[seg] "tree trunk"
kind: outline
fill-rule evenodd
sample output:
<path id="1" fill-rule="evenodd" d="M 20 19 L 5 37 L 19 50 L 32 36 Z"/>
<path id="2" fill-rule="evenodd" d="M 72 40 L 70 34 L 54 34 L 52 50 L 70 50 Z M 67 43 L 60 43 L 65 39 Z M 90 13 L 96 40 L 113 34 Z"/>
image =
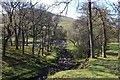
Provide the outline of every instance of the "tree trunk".
<path id="1" fill-rule="evenodd" d="M 47 42 L 48 42 L 47 47 L 47 52 L 51 51 L 50 50 L 50 29 L 49 28 L 51 27 L 48 27 L 47 32 L 48 37 Z"/>
<path id="2" fill-rule="evenodd" d="M 2 49 L 3 47 L 2 52 L 2 56 L 5 57 L 6 55 L 6 50 L 8 39 L 9 39 L 11 35 L 11 31 L 8 29 L 7 29 L 9 34 L 5 39 L 5 28 L 3 28 L 3 33 L 2 46 L 3 46 Z"/>
<path id="3" fill-rule="evenodd" d="M 101 21 L 102 19 L 103 32 L 103 42 L 102 49 L 103 47 L 102 51 L 103 49 L 102 54 L 102 55 L 105 59 L 106 57 L 106 52 L 107 42 L 107 38 L 106 25 L 106 21 L 105 23 L 106 19 L 106 12 L 105 11 L 101 12 L 100 10 Z M 105 15 L 104 16 L 104 14 L 105 14 Z"/>
<path id="4" fill-rule="evenodd" d="M 88 45 L 88 58 L 92 57 L 91 56 L 90 51 L 90 40 L 88 43 L 89 47 Z"/>
<path id="5" fill-rule="evenodd" d="M 2 55 L 3 57 L 6 56 L 6 52 L 7 40 L 4 40 L 3 42 L 3 46 Z"/>
<path id="6" fill-rule="evenodd" d="M 24 33 L 22 29 L 22 56 L 24 56 L 24 48 L 25 42 Z"/>
<path id="7" fill-rule="evenodd" d="M 5 31 L 3 31 L 4 35 L 3 33 L 3 38 L 2 42 L 3 46 L 2 49 L 3 47 L 2 51 L 2 55 L 3 57 L 6 56 L 6 52 L 7 40 L 5 38 Z"/>
<path id="8" fill-rule="evenodd" d="M 102 52 L 103 50 L 102 49 L 103 49 L 101 44 L 101 47 L 100 47 L 100 57 L 102 55 Z M 102 43 L 101 43 L 102 44 Z"/>
<path id="9" fill-rule="evenodd" d="M 26 33 L 26 46 L 28 46 L 28 33 Z"/>
<path id="10" fill-rule="evenodd" d="M 94 55 L 94 46 L 93 39 L 93 35 L 92 22 L 92 18 L 91 5 L 91 0 L 89 0 L 89 7 L 88 5 L 89 9 L 89 33 L 90 45 L 90 57 L 92 58 L 96 57 Z"/>
<path id="11" fill-rule="evenodd" d="M 105 24 L 103 24 L 103 29 L 104 27 L 103 34 L 103 42 L 104 40 L 103 45 L 103 50 L 102 55 L 105 59 L 106 57 L 106 52 L 107 42 L 106 31 Z"/>
<path id="12" fill-rule="evenodd" d="M 15 28 L 15 46 L 16 46 L 16 49 L 20 49 L 18 48 L 19 43 L 18 43 L 18 35 L 17 35 L 17 29 Z M 16 26 L 15 26 L 16 27 Z"/>
<path id="13" fill-rule="evenodd" d="M 35 44 L 35 38 L 33 37 L 32 49 L 32 56 L 34 56 L 34 52 Z"/>
<path id="14" fill-rule="evenodd" d="M 5 27 L 4 25 L 2 32 L 3 30 L 2 42 L 2 55 L 3 57 L 6 56 L 6 43 L 7 43 L 5 39 Z"/>
<path id="15" fill-rule="evenodd" d="M 43 57 L 44 51 L 44 41 L 43 30 L 42 32 L 42 42 L 41 45 L 42 43 L 41 47 L 42 51 L 41 53 Z"/>
<path id="16" fill-rule="evenodd" d="M 119 43 L 118 47 L 119 45 L 118 50 L 118 59 L 120 59 L 120 27 L 118 30 L 118 37 L 119 35 L 118 40 L 118 45 Z"/>
<path id="17" fill-rule="evenodd" d="M 32 6 L 32 2 L 31 4 L 32 14 L 32 36 L 33 40 L 32 45 L 32 56 L 34 57 L 35 44 L 35 37 L 36 39 L 35 35 L 36 37 L 35 32 L 35 17 L 34 10 Z"/>
<path id="18" fill-rule="evenodd" d="M 118 8 L 119 6 L 118 17 L 118 42 L 119 46 L 118 51 L 118 57 L 120 60 L 120 1 L 118 1 L 118 6 L 119 4 Z"/>
<path id="19" fill-rule="evenodd" d="M 44 52 L 44 48 L 42 44 L 42 52 L 41 53 L 43 57 Z"/>
<path id="20" fill-rule="evenodd" d="M 15 38 L 15 43 L 16 49 L 20 49 L 18 47 L 19 43 L 17 42 L 19 42 L 18 39 L 18 35 L 17 26 L 16 22 L 15 15 L 13 16 L 14 22 L 15 27 L 14 25 Z M 11 21 L 11 23 L 12 23 L 12 22 Z"/>
<path id="21" fill-rule="evenodd" d="M 12 39 L 12 37 L 10 37 L 10 45 L 13 46 Z"/>
<path id="22" fill-rule="evenodd" d="M 41 46 L 40 44 L 38 51 L 38 57 L 40 57 Z"/>
<path id="23" fill-rule="evenodd" d="M 2 55 L 3 57 L 6 56 L 6 50 L 8 39 L 12 36 L 11 31 L 9 28 L 10 27 L 12 27 L 12 15 L 9 15 L 9 24 L 7 25 L 7 29 L 8 35 L 6 37 L 5 24 L 4 22 L 3 33 L 2 46 Z"/>

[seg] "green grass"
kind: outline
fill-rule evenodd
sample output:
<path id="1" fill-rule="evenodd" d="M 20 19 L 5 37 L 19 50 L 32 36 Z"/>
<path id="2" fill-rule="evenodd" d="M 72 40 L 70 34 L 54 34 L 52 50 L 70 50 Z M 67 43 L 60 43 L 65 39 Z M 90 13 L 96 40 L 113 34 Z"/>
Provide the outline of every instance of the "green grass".
<path id="1" fill-rule="evenodd" d="M 38 59 L 37 54 L 35 54 L 35 57 L 32 57 L 31 54 L 31 47 L 29 46 L 25 46 L 25 52 L 24 57 L 23 59 L 22 54 L 20 48 L 19 50 L 15 50 L 15 46 L 10 47 L 12 46 L 8 47 L 7 48 L 7 54 L 6 52 L 7 57 L 3 57 L 2 64 L 3 62 L 2 67 L 2 79 L 5 80 L 12 80 L 21 79 L 19 80 L 25 79 L 29 79 L 39 77 L 42 72 L 41 72 L 44 67 L 47 71 L 48 68 L 45 68 L 46 67 L 52 65 L 52 64 L 51 60 L 52 62 L 55 58 L 56 56 L 56 52 L 55 54 L 54 52 L 50 54 L 51 55 L 44 57 L 46 56 L 40 56 Z M 37 48 L 35 51 L 35 53 L 37 52 Z"/>
<path id="2" fill-rule="evenodd" d="M 28 38 L 28 42 L 32 42 L 34 40 L 32 38 Z M 15 37 L 12 37 L 12 41 L 15 42 Z M 23 41 L 21 39 L 18 40 Z"/>
<path id="3" fill-rule="evenodd" d="M 107 52 L 118 53 L 118 43 L 109 43 L 107 47 L 108 47 L 108 48 Z"/>
<path id="4" fill-rule="evenodd" d="M 118 78 L 119 75 L 120 77 L 120 73 L 118 71 L 119 66 L 120 68 L 119 63 L 119 62 L 117 58 L 118 48 L 118 43 L 109 43 L 108 46 L 107 54 L 107 58 L 97 57 L 99 58 L 91 59 L 91 57 L 88 63 L 90 66 L 88 68 L 82 69 L 78 69 L 70 70 L 62 71 L 58 72 L 53 75 L 51 75 L 48 77 L 49 79 L 54 78 L 65 78 L 63 79 L 67 78 L 69 79 L 70 78 L 78 78 L 78 80 L 81 78 L 81 79 L 82 80 L 82 78 Z M 81 61 L 81 59 L 77 59 L 77 61 Z"/>
<path id="5" fill-rule="evenodd" d="M 54 52 L 47 56 L 40 56 L 38 59 L 37 54 L 37 48 L 35 48 L 35 58 L 32 58 L 31 55 L 31 47 L 29 46 L 25 46 L 25 54 L 23 59 L 22 55 L 21 50 L 15 50 L 15 46 L 11 46 L 13 47 L 7 47 L 7 57 L 3 57 L 2 66 L 3 73 L 2 76 L 3 80 L 9 80 L 24 79 L 28 79 L 38 77 L 38 76 L 43 73 L 41 72 L 43 68 L 47 66 L 53 65 L 55 64 L 51 62 L 57 57 L 56 52 Z M 106 51 L 110 54 L 107 54 L 107 59 L 99 57 L 96 59 L 90 59 L 89 64 L 91 65 L 88 68 L 84 69 L 77 69 L 71 70 L 61 71 L 49 76 L 48 79 L 53 78 L 117 78 L 120 73 L 118 73 L 118 60 L 116 55 L 112 55 L 114 54 L 117 54 L 117 43 L 110 43 L 108 46 L 108 51 Z M 74 61 L 78 62 L 81 62 L 82 59 L 77 59 Z M 69 44 L 68 48 L 70 48 L 70 46 L 74 46 L 71 44 Z M 72 48 L 73 50 L 74 48 L 74 47 Z"/>
<path id="6" fill-rule="evenodd" d="M 71 26 L 73 23 L 73 21 L 68 21 L 70 20 L 66 21 L 61 21 L 60 23 L 63 27 L 65 30 L 71 29 L 73 27 Z"/>
<path id="7" fill-rule="evenodd" d="M 101 58 L 95 59 L 91 59 L 89 63 L 90 65 L 90 67 L 85 69 L 79 69 L 71 70 L 61 71 L 53 75 L 49 76 L 49 78 L 118 78 L 118 77 L 119 74 L 118 73 L 118 61 L 116 57 L 107 56 L 109 57 L 106 59 Z"/>

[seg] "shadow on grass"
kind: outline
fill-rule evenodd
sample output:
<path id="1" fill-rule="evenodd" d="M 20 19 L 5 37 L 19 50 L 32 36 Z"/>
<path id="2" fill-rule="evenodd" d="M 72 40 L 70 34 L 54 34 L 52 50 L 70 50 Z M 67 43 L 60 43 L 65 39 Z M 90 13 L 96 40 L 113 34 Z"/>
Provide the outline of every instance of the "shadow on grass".
<path id="1" fill-rule="evenodd" d="M 94 59 L 102 60 L 106 60 L 103 58 L 95 57 Z"/>
<path id="2" fill-rule="evenodd" d="M 24 63 L 22 61 L 13 57 L 5 56 L 6 57 L 2 57 L 3 61 L 4 61 L 10 66 L 16 65 L 20 63 Z"/>
<path id="3" fill-rule="evenodd" d="M 17 56 L 13 55 L 15 56 L 9 56 L 11 55 L 4 57 L 3 58 L 3 62 L 6 62 L 8 65 L 9 66 L 3 65 L 3 80 L 14 80 L 18 79 L 21 80 L 25 79 L 26 80 L 26 79 L 33 80 L 40 78 L 40 80 L 43 80 L 43 78 L 47 77 L 48 73 L 48 71 L 51 65 L 48 61 L 44 60 L 45 61 L 40 61 L 40 60 L 38 57 L 36 60 L 36 57 L 28 57 L 31 56 L 26 54 L 25 56 L 27 57 L 23 59 L 17 58 L 18 54 Z"/>
<path id="4" fill-rule="evenodd" d="M 118 53 L 107 52 L 107 55 L 116 56 L 118 56 Z"/>
<path id="5" fill-rule="evenodd" d="M 18 59 L 7 56 L 5 57 L 3 57 L 3 61 L 4 61 L 8 64 L 10 64 L 8 66 L 4 66 L 3 71 L 4 71 L 3 74 L 3 80 L 12 80 L 21 79 L 19 80 L 28 79 L 33 80 L 37 78 L 41 78 L 46 77 L 48 73 L 48 69 L 50 64 L 49 64 L 46 62 L 40 62 L 40 60 L 38 64 L 34 58 L 29 61 L 31 62 L 25 62 L 22 60 L 18 60 Z"/>
<path id="6" fill-rule="evenodd" d="M 15 50 L 15 47 L 13 46 L 8 47 L 10 46 L 7 47 L 6 55 L 7 56 L 3 57 L 3 63 L 2 67 L 3 71 L 2 74 L 3 72 L 2 78 L 3 76 L 3 80 L 27 80 L 25 79 L 29 80 L 27 79 L 32 80 L 34 80 L 38 78 L 40 78 L 40 80 L 44 80 L 42 79 L 47 76 L 49 68 L 55 66 L 52 63 L 53 60 L 54 62 L 53 58 L 52 60 L 47 60 L 46 58 L 42 59 L 43 57 L 41 56 L 39 57 L 38 58 L 36 53 L 34 57 L 30 55 L 32 54 L 30 54 L 31 52 L 31 48 L 26 46 L 25 49 L 25 53 L 23 57 L 22 54 L 21 49 Z"/>
<path id="7" fill-rule="evenodd" d="M 91 62 L 92 67 L 89 67 L 90 70 L 102 72 L 116 75 L 119 75 L 118 68 L 119 68 L 118 65 L 118 60 L 111 60 L 98 58 L 97 60 Z"/>

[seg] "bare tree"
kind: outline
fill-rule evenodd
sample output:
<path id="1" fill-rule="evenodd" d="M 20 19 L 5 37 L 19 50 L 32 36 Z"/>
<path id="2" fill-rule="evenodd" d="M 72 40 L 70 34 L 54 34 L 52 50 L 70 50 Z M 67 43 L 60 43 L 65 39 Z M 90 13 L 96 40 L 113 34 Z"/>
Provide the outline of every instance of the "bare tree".
<path id="1" fill-rule="evenodd" d="M 93 35 L 92 22 L 92 18 L 91 5 L 91 0 L 89 0 L 88 4 L 89 12 L 89 33 L 90 45 L 90 57 L 92 58 L 96 57 L 94 55 L 94 46 L 93 39 Z"/>
<path id="2" fill-rule="evenodd" d="M 117 28 L 118 26 L 118 47 L 119 45 L 118 50 L 118 58 L 120 58 L 120 1 L 118 0 L 118 5 L 114 4 L 116 3 L 111 3 L 109 0 L 105 2 L 107 3 L 107 4 L 112 7 L 115 12 L 118 13 L 118 23 L 117 21 L 118 25 Z"/>
<path id="3" fill-rule="evenodd" d="M 106 57 L 106 52 L 107 42 L 107 38 L 106 25 L 106 9 L 104 10 L 99 10 L 100 15 L 102 23 L 103 29 L 103 48 L 102 51 L 103 49 L 102 55 L 105 59 Z"/>
<path id="4" fill-rule="evenodd" d="M 27 24 L 26 17 L 26 12 L 27 14 L 26 7 L 28 6 L 28 2 L 20 2 L 20 4 L 18 6 L 18 12 L 19 22 L 19 26 L 21 30 L 22 36 L 21 34 L 22 38 L 22 55 L 24 55 L 24 51 L 25 41 L 25 30 L 27 25 L 26 22 Z"/>
<path id="5" fill-rule="evenodd" d="M 3 21 L 5 21 L 6 18 L 6 21 L 8 21 L 7 24 L 6 23 L 4 23 L 4 28 L 3 28 L 3 32 L 4 34 L 3 34 L 3 49 L 2 49 L 3 50 L 2 52 L 4 57 L 6 52 L 6 46 L 7 46 L 8 39 L 11 38 L 12 35 L 12 28 L 13 28 L 13 16 L 14 14 L 13 14 L 15 9 L 19 3 L 18 2 L 11 2 L 11 1 L 7 1 L 7 2 L 1 2 L 1 5 L 4 10 L 7 13 L 7 15 L 6 14 L 3 14 L 4 19 L 5 18 Z M 5 25 L 6 24 L 6 25 Z M 7 32 L 7 33 L 6 33 Z"/>
<path id="6" fill-rule="evenodd" d="M 118 37 L 119 35 L 118 40 L 119 47 L 118 50 L 118 58 L 120 58 L 120 0 L 118 3 L 118 10 L 119 8 L 118 13 Z"/>

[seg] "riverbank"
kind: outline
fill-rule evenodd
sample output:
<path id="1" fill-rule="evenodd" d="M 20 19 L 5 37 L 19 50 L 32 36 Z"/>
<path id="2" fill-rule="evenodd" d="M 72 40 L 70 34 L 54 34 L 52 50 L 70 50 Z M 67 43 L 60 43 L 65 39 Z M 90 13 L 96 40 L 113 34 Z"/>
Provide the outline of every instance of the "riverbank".
<path id="1" fill-rule="evenodd" d="M 53 75 L 49 76 L 49 79 L 54 78 L 118 78 L 118 74 L 119 76 L 120 74 L 118 70 L 119 66 L 118 62 L 119 63 L 117 58 L 113 56 L 109 56 L 105 59 L 100 57 L 96 59 L 90 59 L 89 62 L 90 66 L 88 68 L 84 69 L 77 69 L 71 70 L 61 71 Z"/>

